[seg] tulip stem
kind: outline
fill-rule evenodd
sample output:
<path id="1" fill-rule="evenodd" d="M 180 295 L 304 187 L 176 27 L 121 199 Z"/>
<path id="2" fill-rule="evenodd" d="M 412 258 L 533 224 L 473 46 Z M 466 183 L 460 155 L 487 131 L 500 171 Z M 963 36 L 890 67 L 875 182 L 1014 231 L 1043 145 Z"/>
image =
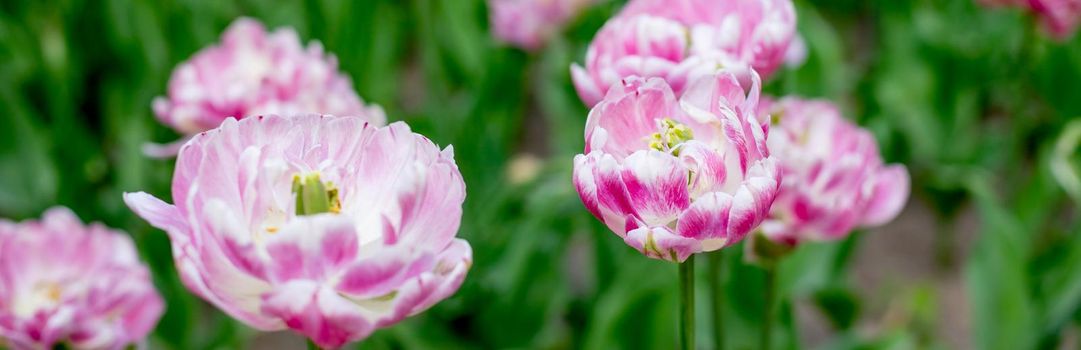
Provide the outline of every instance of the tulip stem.
<path id="1" fill-rule="evenodd" d="M 765 299 L 761 332 L 760 339 L 760 350 L 771 350 L 772 330 L 774 319 L 774 311 L 777 300 L 777 292 L 776 287 L 777 281 L 776 264 L 766 264 L 764 267 L 766 273 L 765 280 Z"/>
<path id="2" fill-rule="evenodd" d="M 307 346 L 305 347 L 309 350 L 320 350 L 321 348 L 317 345 L 316 345 L 310 338 L 305 340 Z"/>
<path id="3" fill-rule="evenodd" d="M 681 305 L 680 312 L 680 348 L 684 350 L 691 350 L 695 348 L 694 341 L 694 259 L 695 255 L 691 254 L 684 262 L 679 264 L 680 292 L 680 301 Z"/>
<path id="4" fill-rule="evenodd" d="M 709 265 L 708 281 L 711 293 L 713 297 L 712 308 L 712 318 L 714 329 L 714 349 L 719 350 L 723 350 L 725 337 L 724 334 L 724 290 L 722 284 L 723 279 L 724 259 L 722 252 L 719 251 L 709 254 Z"/>

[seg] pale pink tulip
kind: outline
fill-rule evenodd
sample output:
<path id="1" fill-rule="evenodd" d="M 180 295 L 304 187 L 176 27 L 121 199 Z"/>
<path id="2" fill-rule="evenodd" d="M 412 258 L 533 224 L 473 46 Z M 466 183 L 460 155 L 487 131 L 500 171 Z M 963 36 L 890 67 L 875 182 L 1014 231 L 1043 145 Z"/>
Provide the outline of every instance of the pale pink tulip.
<path id="1" fill-rule="evenodd" d="M 386 119 L 382 109 L 377 106 L 367 106 L 355 92 L 351 80 L 338 71 L 337 58 L 325 52 L 321 44 L 316 42 L 303 46 L 296 32 L 290 28 L 282 28 L 268 33 L 262 24 L 252 19 L 240 18 L 230 25 L 224 33 L 220 44 L 204 48 L 174 70 L 169 82 L 167 97 L 157 97 L 153 102 L 153 110 L 159 121 L 182 134 L 190 135 L 217 127 L 225 119 L 267 114 L 289 115 L 316 113 L 362 117 L 374 124 L 383 125 Z M 159 151 L 160 155 L 172 154 L 183 141 Z"/>
<path id="2" fill-rule="evenodd" d="M 41 221 L 13 222 L 0 219 L 0 347 L 8 346 L 14 349 L 49 349 L 61 344 L 76 349 L 121 349 L 140 343 L 153 330 L 164 310 L 164 303 L 154 287 L 148 269 L 140 262 L 133 242 L 127 235 L 98 224 L 85 225 L 68 209 L 59 207 L 48 210 Z"/>
<path id="3" fill-rule="evenodd" d="M 502 41 L 526 50 L 536 50 L 542 47 L 549 38 L 558 33 L 567 22 L 575 17 L 583 10 L 596 1 L 592 0 L 488 0 L 491 28 L 495 37 Z"/>
<path id="4" fill-rule="evenodd" d="M 760 85 L 758 77 L 752 73 L 750 87 L 746 92 L 733 73 L 722 71 L 693 80 L 679 101 L 664 79 L 628 77 L 610 88 L 606 97 L 590 111 L 585 131 L 586 145 L 585 154 L 576 156 L 574 162 L 574 183 L 585 206 L 629 245 L 650 257 L 681 262 L 694 253 L 717 250 L 739 241 L 765 218 L 779 186 L 779 171 L 766 146 L 768 125 L 759 122 L 756 116 Z"/>
<path id="5" fill-rule="evenodd" d="M 308 115 L 291 117 L 265 116 L 226 120 L 219 128 L 198 134 L 179 151 L 172 189 L 173 206 L 143 192 L 125 194 L 125 201 L 137 214 L 170 235 L 178 271 L 187 288 L 239 320 L 259 330 L 293 329 L 328 349 L 365 338 L 374 331 L 425 310 L 456 292 L 471 265 L 472 251 L 468 242 L 456 238 L 466 189 L 449 147 L 442 150 L 401 122 L 378 128 L 361 118 Z"/>
<path id="6" fill-rule="evenodd" d="M 659 77 L 667 80 L 676 94 L 681 95 L 686 83 L 695 79 L 681 74 L 686 72 L 740 67 L 744 70 L 754 70 L 764 77 L 770 76 L 785 60 L 787 55 L 800 53 L 789 48 L 797 36 L 795 10 L 790 0 L 632 0 L 616 17 L 611 19 L 595 36 L 588 49 L 584 67 L 572 65 L 572 78 L 580 96 L 587 105 L 594 106 L 605 94 L 605 89 L 626 76 Z M 712 63 L 703 66 L 703 61 Z M 744 75 L 740 81 L 748 80 Z"/>
<path id="7" fill-rule="evenodd" d="M 644 15 L 643 16 L 617 17 L 608 21 L 595 36 L 588 49 L 585 60 L 585 68 L 576 64 L 571 66 L 572 79 L 580 97 L 589 106 L 593 106 L 602 100 L 608 88 L 628 76 L 655 77 L 667 78 L 688 57 L 689 45 L 686 27 L 678 22 L 663 18 Z M 675 89 L 680 92 L 683 85 L 676 85 Z"/>
<path id="8" fill-rule="evenodd" d="M 825 101 L 786 98 L 775 103 L 763 102 L 762 107 L 775 121 L 767 144 L 781 165 L 784 180 L 768 220 L 761 227 L 764 234 L 773 241 L 790 245 L 809 240 L 831 240 L 843 238 L 856 228 L 878 226 L 890 221 L 902 210 L 909 196 L 910 182 L 908 173 L 903 165 L 884 165 L 876 142 L 872 134 L 843 118 L 835 106 Z"/>

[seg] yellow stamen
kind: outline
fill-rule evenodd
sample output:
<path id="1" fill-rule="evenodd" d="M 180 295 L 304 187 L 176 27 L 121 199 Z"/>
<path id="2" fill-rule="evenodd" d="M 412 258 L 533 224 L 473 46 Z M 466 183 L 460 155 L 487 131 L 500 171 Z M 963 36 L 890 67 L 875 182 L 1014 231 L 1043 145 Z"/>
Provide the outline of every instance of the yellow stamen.
<path id="1" fill-rule="evenodd" d="M 693 131 L 685 125 L 674 121 L 668 117 L 657 121 L 659 131 L 650 135 L 648 139 L 648 143 L 650 148 L 658 151 L 671 152 L 675 155 L 678 155 L 678 146 L 683 143 L 694 139 Z"/>
<path id="2" fill-rule="evenodd" d="M 58 284 L 54 283 L 50 283 L 45 286 L 45 295 L 47 299 L 53 302 L 58 302 L 61 298 L 61 290 Z"/>

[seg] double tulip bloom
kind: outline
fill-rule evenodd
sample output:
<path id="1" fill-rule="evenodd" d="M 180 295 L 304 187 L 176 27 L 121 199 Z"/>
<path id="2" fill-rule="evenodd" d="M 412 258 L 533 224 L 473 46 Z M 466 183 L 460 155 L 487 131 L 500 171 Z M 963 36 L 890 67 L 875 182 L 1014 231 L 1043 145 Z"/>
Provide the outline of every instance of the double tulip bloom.
<path id="1" fill-rule="evenodd" d="M 549 38 L 558 33 L 567 22 L 571 20 L 596 0 L 488 0 L 491 29 L 494 36 L 499 40 L 527 50 L 536 50 L 542 47 Z"/>
<path id="2" fill-rule="evenodd" d="M 85 225 L 67 208 L 55 208 L 46 212 L 42 220 L 17 223 L 0 219 L 0 346 L 15 349 L 47 349 L 63 345 L 76 349 L 121 349 L 141 342 L 156 325 L 164 309 L 164 303 L 152 284 L 148 269 L 140 262 L 132 241 L 126 234 L 111 230 L 99 224 Z"/>
<path id="3" fill-rule="evenodd" d="M 367 106 L 355 92 L 350 79 L 339 72 L 336 58 L 326 53 L 318 42 L 303 47 L 295 30 L 284 28 L 268 33 L 262 24 L 254 20 L 242 18 L 232 23 L 224 33 L 220 44 L 202 49 L 188 61 L 181 63 L 173 72 L 168 85 L 168 94 L 153 101 L 153 111 L 160 122 L 185 135 L 190 135 L 217 127 L 228 117 L 240 118 L 266 114 L 291 115 L 303 113 L 318 113 L 345 116 L 359 116 L 374 124 L 383 125 L 386 119 L 382 109 L 377 106 Z M 161 156 L 174 155 L 181 141 L 169 147 L 149 148 L 151 154 Z"/>
<path id="4" fill-rule="evenodd" d="M 909 175 L 903 165 L 884 165 L 876 142 L 872 134 L 843 118 L 835 106 L 825 101 L 785 98 L 775 103 L 763 102 L 760 115 L 770 114 L 774 122 L 768 142 L 769 148 L 778 159 L 784 176 L 780 193 L 773 205 L 769 219 L 762 224 L 761 231 L 768 238 L 776 242 L 791 245 L 810 240 L 832 240 L 842 238 L 855 228 L 881 225 L 896 217 L 907 201 L 910 185 Z"/>
<path id="5" fill-rule="evenodd" d="M 632 0 L 617 16 L 609 20 L 595 36 L 588 49 L 584 67 L 576 65 L 571 67 L 573 81 L 580 97 L 589 107 L 597 104 L 605 95 L 607 88 L 627 76 L 656 77 L 664 78 L 677 95 L 681 94 L 688 84 L 701 76 L 711 75 L 719 66 L 738 73 L 742 82 L 749 83 L 749 69 L 767 78 L 788 58 L 800 56 L 799 50 L 806 50 L 796 42 L 796 18 L 794 8 L 790 0 L 756 0 L 734 1 L 694 0 Z"/>
<path id="6" fill-rule="evenodd" d="M 186 287 L 232 316 L 259 330 L 294 329 L 324 348 L 336 348 L 424 310 L 457 291 L 471 265 L 472 253 L 469 243 L 456 238 L 466 189 L 449 147 L 442 150 L 401 122 L 379 128 L 361 118 L 308 115 L 291 117 L 264 116 L 226 120 L 219 128 L 198 134 L 179 151 L 172 187 L 173 206 L 142 192 L 125 194 L 125 201 L 140 216 L 169 234 L 178 270 Z"/>
<path id="7" fill-rule="evenodd" d="M 759 79 L 752 73 L 752 85 L 746 91 L 732 72 L 720 71 L 693 81 L 678 101 L 670 85 L 661 78 L 627 77 L 609 89 L 606 97 L 590 111 L 585 132 L 586 144 L 585 153 L 574 158 L 574 183 L 585 206 L 629 245 L 650 257 L 681 262 L 693 253 L 713 251 L 738 242 L 765 219 L 779 188 L 780 181 L 778 164 L 770 155 L 766 142 L 768 125 L 758 121 Z"/>

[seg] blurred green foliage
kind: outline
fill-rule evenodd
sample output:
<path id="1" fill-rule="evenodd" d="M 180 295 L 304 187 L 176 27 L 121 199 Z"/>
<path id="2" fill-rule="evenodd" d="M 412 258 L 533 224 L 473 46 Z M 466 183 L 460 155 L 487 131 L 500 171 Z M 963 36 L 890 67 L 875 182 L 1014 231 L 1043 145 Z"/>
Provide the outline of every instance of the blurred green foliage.
<path id="1" fill-rule="evenodd" d="M 163 92 L 172 67 L 209 43 L 237 16 L 257 17 L 271 27 L 294 26 L 305 40 L 318 40 L 337 56 L 361 95 L 441 145 L 453 144 L 469 190 L 461 233 L 474 246 L 475 264 L 459 294 L 427 312 L 376 334 L 362 346 L 372 348 L 445 349 L 450 348 L 671 349 L 676 333 L 676 265 L 644 258 L 626 246 L 585 211 L 570 183 L 571 157 L 583 149 L 582 130 L 587 112 L 570 85 L 568 65 L 582 58 L 591 35 L 622 5 L 606 1 L 581 16 L 539 53 L 526 53 L 494 43 L 488 32 L 486 5 L 480 0 L 296 0 L 274 1 L 11 0 L 0 2 L 0 216 L 18 219 L 38 216 L 49 205 L 69 206 L 86 220 L 101 221 L 132 233 L 168 302 L 168 311 L 150 340 L 152 348 L 193 349 L 245 347 L 256 333 L 187 293 L 176 277 L 167 237 L 134 216 L 121 202 L 121 192 L 141 190 L 168 197 L 172 163 L 142 156 L 142 143 L 171 141 L 177 136 L 152 119 L 149 100 Z M 945 263 L 962 263 L 970 324 L 969 345 L 982 349 L 1050 349 L 1081 319 L 1081 231 L 1078 204 L 1060 188 L 1061 169 L 1077 178 L 1078 145 L 1055 146 L 1067 123 L 1081 114 L 1081 38 L 1055 43 L 1040 32 L 1032 19 L 1017 10 L 987 10 L 969 1 L 914 1 L 796 0 L 801 30 L 811 52 L 804 66 L 783 71 L 765 89 L 772 94 L 829 98 L 877 136 L 887 161 L 906 163 L 913 175 L 913 203 L 934 209 Z M 786 349 L 802 347 L 794 302 L 813 303 L 835 336 L 823 346 L 829 349 L 897 349 L 949 347 L 940 336 L 935 292 L 916 287 L 901 301 L 905 321 L 860 328 L 864 307 L 851 275 L 862 232 L 840 243 L 804 245 L 781 266 L 781 325 L 775 343 Z M 742 246 L 724 250 L 727 344 L 734 349 L 754 348 L 763 301 L 764 272 L 742 262 Z M 952 256 L 949 246 L 957 241 L 957 218 L 967 210 L 975 211 L 981 227 L 967 256 Z M 710 344 L 709 290 L 699 282 L 699 344 Z M 528 152 L 543 159 L 539 171 L 509 177 L 511 161 Z"/>

